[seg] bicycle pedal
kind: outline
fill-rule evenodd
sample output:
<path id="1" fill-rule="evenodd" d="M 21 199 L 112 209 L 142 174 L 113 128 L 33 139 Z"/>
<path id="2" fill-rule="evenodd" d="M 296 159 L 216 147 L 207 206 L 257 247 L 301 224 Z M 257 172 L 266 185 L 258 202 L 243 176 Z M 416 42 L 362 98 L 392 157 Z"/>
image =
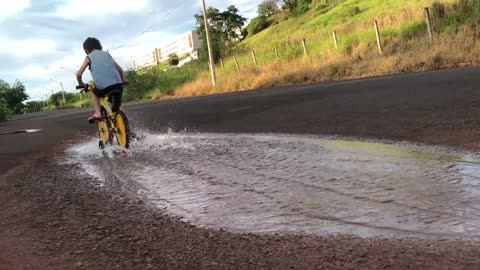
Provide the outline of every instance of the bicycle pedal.
<path id="1" fill-rule="evenodd" d="M 103 120 L 100 119 L 91 119 L 87 121 L 91 124 L 94 124 L 99 122 Z"/>

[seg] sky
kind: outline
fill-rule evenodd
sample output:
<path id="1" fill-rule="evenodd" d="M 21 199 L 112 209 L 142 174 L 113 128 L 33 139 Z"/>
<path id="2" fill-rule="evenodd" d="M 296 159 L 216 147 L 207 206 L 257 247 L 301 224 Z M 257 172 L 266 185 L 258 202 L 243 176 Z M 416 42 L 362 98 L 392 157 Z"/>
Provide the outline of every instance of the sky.
<path id="1" fill-rule="evenodd" d="M 105 49 L 126 69 L 132 68 L 133 59 L 148 54 L 157 48 L 174 40 L 176 36 L 181 35 L 195 28 L 194 14 L 201 13 L 201 0 L 164 1 L 160 0 L 1 0 L 2 6 L 0 13 L 0 79 L 12 84 L 17 80 L 22 81 L 27 88 L 27 92 L 32 100 L 44 99 L 53 92 L 60 92 L 60 81 L 64 84 L 65 91 L 74 92 L 76 81 L 74 73 L 86 57 L 82 47 L 83 41 L 90 36 L 98 37 Z M 207 5 L 223 10 L 228 6 L 234 4 L 240 11 L 241 15 L 249 19 L 255 17 L 257 6 L 263 0 L 205 0 Z M 149 31 L 137 38 L 134 38 L 151 27 Z M 90 78 L 86 71 L 84 82 Z"/>

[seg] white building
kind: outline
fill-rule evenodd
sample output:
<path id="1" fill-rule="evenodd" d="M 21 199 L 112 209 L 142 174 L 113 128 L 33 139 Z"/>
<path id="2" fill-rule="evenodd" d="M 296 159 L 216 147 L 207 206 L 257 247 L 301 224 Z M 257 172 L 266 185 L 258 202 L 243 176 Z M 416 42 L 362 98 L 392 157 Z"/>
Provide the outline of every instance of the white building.
<path id="1" fill-rule="evenodd" d="M 168 56 L 173 53 L 181 57 L 187 54 L 196 54 L 198 50 L 202 46 L 200 40 L 196 31 L 191 31 L 179 37 L 174 41 L 158 49 L 158 58 L 160 62 L 164 62 L 164 61 L 168 60 Z"/>
<path id="2" fill-rule="evenodd" d="M 176 38 L 176 39 L 160 48 L 156 48 L 153 52 L 146 56 L 135 59 L 133 63 L 134 69 L 137 69 L 152 66 L 164 62 L 168 61 L 169 55 L 174 53 L 180 57 L 182 57 L 189 54 L 195 58 L 198 56 L 198 50 L 201 48 L 202 44 L 198 36 L 197 32 L 194 30 L 187 33 Z"/>

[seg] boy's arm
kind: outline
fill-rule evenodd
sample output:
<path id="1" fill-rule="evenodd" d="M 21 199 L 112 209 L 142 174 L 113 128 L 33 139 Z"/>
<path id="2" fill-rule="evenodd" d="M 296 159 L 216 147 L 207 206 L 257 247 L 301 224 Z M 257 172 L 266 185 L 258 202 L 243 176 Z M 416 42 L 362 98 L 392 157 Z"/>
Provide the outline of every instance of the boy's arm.
<path id="1" fill-rule="evenodd" d="M 125 83 L 124 76 L 124 72 L 121 66 L 114 60 L 113 59 L 116 68 L 119 73 L 120 77 L 123 83 L 124 81 Z"/>
<path id="2" fill-rule="evenodd" d="M 76 74 L 77 81 L 79 86 L 84 86 L 84 84 L 82 78 L 83 74 L 88 66 L 90 61 L 88 57 L 87 56 L 79 69 Z"/>

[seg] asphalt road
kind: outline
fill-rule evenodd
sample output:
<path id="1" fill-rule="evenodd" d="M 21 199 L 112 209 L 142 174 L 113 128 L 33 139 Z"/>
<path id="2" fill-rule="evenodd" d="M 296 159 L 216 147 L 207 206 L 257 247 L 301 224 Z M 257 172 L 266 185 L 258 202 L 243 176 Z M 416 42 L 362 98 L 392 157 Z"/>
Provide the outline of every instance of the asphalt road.
<path id="1" fill-rule="evenodd" d="M 218 132 L 271 132 L 350 135 L 407 140 L 472 148 L 478 148 L 477 138 L 480 115 L 480 70 L 476 68 L 470 68 L 436 72 L 410 74 L 341 82 L 283 87 L 210 96 L 176 99 L 126 105 L 125 109 L 130 116 L 133 126 L 151 131 L 180 130 Z M 94 128 L 84 120 L 90 115 L 88 108 L 18 116 L 7 122 L 0 124 L 0 133 L 22 129 L 43 129 L 38 133 L 4 136 L 0 137 L 0 169 L 4 171 L 18 162 L 22 156 L 45 151 L 68 140 L 73 140 L 81 135 L 94 134 Z"/>

